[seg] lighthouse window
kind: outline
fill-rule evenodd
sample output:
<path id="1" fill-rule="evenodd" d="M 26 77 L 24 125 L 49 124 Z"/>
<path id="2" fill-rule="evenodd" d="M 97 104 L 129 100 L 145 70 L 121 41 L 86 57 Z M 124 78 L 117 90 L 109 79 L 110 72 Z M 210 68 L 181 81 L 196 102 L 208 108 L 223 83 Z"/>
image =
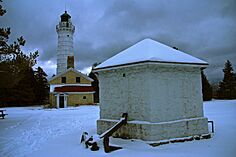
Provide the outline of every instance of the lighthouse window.
<path id="1" fill-rule="evenodd" d="M 66 36 L 69 37 L 69 35 Z"/>

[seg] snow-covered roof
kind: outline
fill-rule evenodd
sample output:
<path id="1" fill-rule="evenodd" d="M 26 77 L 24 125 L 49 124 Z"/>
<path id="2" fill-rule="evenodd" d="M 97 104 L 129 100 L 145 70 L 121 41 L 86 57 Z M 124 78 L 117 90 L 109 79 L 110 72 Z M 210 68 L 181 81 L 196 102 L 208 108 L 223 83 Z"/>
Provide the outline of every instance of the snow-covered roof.
<path id="1" fill-rule="evenodd" d="M 208 63 L 204 61 L 185 53 L 168 46 L 151 39 L 147 38 L 126 49 L 105 61 L 97 66 L 94 70 L 96 70 L 115 67 L 120 66 L 133 64 L 147 62 L 171 63 L 184 64 L 186 64 L 208 65 Z"/>

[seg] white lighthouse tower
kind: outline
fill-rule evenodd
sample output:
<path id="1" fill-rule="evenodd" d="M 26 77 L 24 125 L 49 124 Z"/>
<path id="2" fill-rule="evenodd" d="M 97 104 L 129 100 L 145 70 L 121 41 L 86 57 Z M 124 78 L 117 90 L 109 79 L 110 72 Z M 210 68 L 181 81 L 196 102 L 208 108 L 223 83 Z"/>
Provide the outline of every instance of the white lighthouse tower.
<path id="1" fill-rule="evenodd" d="M 57 74 L 58 74 L 65 71 L 66 70 L 68 65 L 67 64 L 68 57 L 72 57 L 74 56 L 73 43 L 73 35 L 75 30 L 75 26 L 74 26 L 71 21 L 71 17 L 66 11 L 59 17 L 61 17 L 61 21 L 59 23 L 56 27 L 56 30 L 58 35 L 58 39 L 57 56 Z"/>

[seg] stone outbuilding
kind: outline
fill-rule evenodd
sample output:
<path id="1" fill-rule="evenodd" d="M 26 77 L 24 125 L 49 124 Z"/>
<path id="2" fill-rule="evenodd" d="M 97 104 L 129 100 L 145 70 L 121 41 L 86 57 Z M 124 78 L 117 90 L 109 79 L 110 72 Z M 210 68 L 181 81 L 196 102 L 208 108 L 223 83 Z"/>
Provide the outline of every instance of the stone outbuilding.
<path id="1" fill-rule="evenodd" d="M 123 113 L 128 113 L 128 124 L 119 129 L 114 136 L 118 137 L 140 139 L 152 141 L 197 135 L 208 134 L 208 119 L 204 117 L 203 108 L 201 77 L 201 69 L 206 68 L 208 64 L 206 62 L 173 48 L 160 43 L 151 39 L 144 39 L 107 60 L 96 67 L 93 71 L 98 72 L 100 91 L 100 118 L 97 122 L 97 131 L 99 135 L 114 125 L 120 118 Z"/>

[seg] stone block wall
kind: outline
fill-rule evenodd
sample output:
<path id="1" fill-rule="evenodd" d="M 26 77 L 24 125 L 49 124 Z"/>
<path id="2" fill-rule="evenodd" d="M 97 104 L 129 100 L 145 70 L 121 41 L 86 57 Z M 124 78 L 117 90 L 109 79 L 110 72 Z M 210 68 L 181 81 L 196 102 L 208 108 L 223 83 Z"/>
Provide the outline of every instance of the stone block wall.
<path id="1" fill-rule="evenodd" d="M 151 116 L 147 113 L 150 113 L 149 96 L 148 98 L 149 93 L 147 92 L 149 89 L 147 77 L 146 78 L 147 73 L 146 69 L 141 67 L 134 67 L 130 69 L 120 69 L 104 72 L 99 73 L 100 98 L 100 117 L 107 119 L 119 119 L 121 114 L 126 112 L 129 113 L 128 120 L 138 120 L 149 121 Z"/>
<path id="2" fill-rule="evenodd" d="M 119 119 L 121 114 L 125 112 L 129 114 L 128 120 L 137 120 L 153 122 L 162 122 L 166 121 L 190 118 L 203 117 L 203 106 L 201 91 L 201 85 L 200 68 L 177 66 L 172 66 L 174 67 L 149 64 L 148 65 L 144 65 L 105 71 L 99 72 L 100 100 L 100 115 L 101 119 Z"/>
<path id="3" fill-rule="evenodd" d="M 150 65 L 149 70 L 149 87 L 151 112 L 150 114 L 152 117 L 150 122 L 162 122 L 174 120 L 185 119 L 190 118 L 203 117 L 203 107 L 202 94 L 201 79 L 200 68 L 175 66 L 176 67 L 169 67 L 153 65 Z"/>
<path id="4" fill-rule="evenodd" d="M 109 70 L 99 71 L 100 101 L 100 118 L 97 122 L 97 131 L 99 135 L 114 125 L 119 120 L 122 113 L 128 113 L 128 124 L 117 131 L 114 135 L 115 137 L 132 138 L 154 141 L 159 140 L 197 135 L 208 134 L 208 129 L 207 118 L 204 117 L 203 112 L 203 107 L 200 68 L 196 66 L 156 64 L 142 64 L 142 65 L 118 68 Z"/>
<path id="5" fill-rule="evenodd" d="M 131 139 L 141 139 L 147 141 L 157 141 L 167 139 L 186 137 L 190 136 L 207 134 L 209 133 L 208 128 L 208 119 L 202 117 L 200 118 L 186 119 L 174 121 L 165 122 L 157 123 L 151 123 L 138 121 L 130 121 L 113 134 L 114 137 L 117 137 Z M 98 126 L 97 130 L 98 134 L 101 134 L 110 128 L 118 122 L 118 120 L 99 119 L 97 122 L 97 126 Z"/>

